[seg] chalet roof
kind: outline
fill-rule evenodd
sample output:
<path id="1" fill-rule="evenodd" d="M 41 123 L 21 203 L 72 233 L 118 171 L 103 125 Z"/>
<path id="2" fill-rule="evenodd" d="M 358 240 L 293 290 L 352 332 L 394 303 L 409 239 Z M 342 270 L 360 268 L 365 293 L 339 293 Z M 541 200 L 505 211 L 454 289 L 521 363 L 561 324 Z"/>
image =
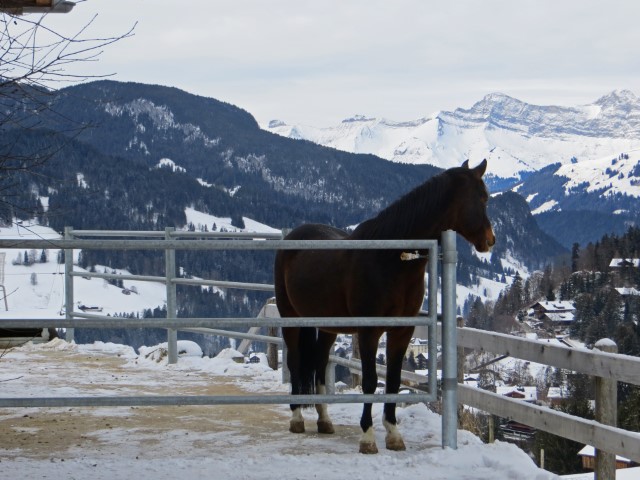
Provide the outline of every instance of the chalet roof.
<path id="1" fill-rule="evenodd" d="M 555 312 L 574 311 L 575 309 L 574 303 L 571 301 L 542 301 L 538 302 L 534 305 L 534 309 L 537 307 L 542 310 L 546 312 Z"/>
<path id="2" fill-rule="evenodd" d="M 547 395 L 547 399 L 561 399 L 566 398 L 567 394 L 567 393 L 565 388 L 557 387 L 549 387 Z"/>
<path id="3" fill-rule="evenodd" d="M 585 445 L 578 453 L 579 456 L 591 456 L 591 457 L 595 456 L 595 449 L 593 446 L 589 445 Z M 616 455 L 616 460 L 618 461 L 631 463 L 631 460 L 625 457 L 618 455 Z"/>
<path id="4" fill-rule="evenodd" d="M 545 315 L 551 322 L 556 323 L 572 323 L 575 319 L 573 312 L 561 312 L 557 313 L 546 313 Z"/>
<path id="5" fill-rule="evenodd" d="M 513 398 L 518 398 L 523 400 L 529 402 L 537 401 L 537 387 L 533 386 L 518 387 L 516 386 L 496 386 L 496 393 L 500 395 L 507 396 Z"/>
<path id="6" fill-rule="evenodd" d="M 619 288 L 615 288 L 616 291 L 622 296 L 640 295 L 640 291 L 632 287 L 621 287 Z"/>
<path id="7" fill-rule="evenodd" d="M 612 258 L 612 259 L 609 265 L 610 268 L 633 267 L 640 268 L 640 258 Z"/>

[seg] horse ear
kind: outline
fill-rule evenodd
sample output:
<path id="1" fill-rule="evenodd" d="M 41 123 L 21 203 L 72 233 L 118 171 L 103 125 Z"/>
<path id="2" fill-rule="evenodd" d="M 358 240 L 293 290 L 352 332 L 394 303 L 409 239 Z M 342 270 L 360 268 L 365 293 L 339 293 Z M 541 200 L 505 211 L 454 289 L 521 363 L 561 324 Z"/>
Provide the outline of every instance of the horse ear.
<path id="1" fill-rule="evenodd" d="M 469 161 L 468 159 L 464 161 L 461 167 L 463 168 L 467 168 L 468 170 L 469 166 Z"/>
<path id="2" fill-rule="evenodd" d="M 478 166 L 473 169 L 477 177 L 480 178 L 483 176 L 486 170 L 487 166 L 487 161 L 485 158 Z"/>

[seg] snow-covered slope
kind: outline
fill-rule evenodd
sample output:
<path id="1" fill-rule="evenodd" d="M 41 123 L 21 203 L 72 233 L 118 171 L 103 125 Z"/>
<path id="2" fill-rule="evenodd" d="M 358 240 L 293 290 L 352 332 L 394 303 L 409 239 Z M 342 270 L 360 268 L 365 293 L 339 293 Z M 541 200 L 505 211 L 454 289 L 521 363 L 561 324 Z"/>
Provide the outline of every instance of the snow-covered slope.
<path id="1" fill-rule="evenodd" d="M 489 159 L 489 172 L 503 178 L 518 177 L 520 172 L 536 171 L 552 163 L 570 163 L 573 157 L 580 160 L 613 156 L 640 148 L 640 100 L 631 91 L 614 91 L 591 104 L 572 107 L 532 105 L 500 93 L 489 94 L 468 109 L 459 108 L 452 112 L 443 111 L 415 121 L 401 122 L 358 116 L 347 119 L 337 126 L 322 128 L 298 125 L 292 126 L 280 121 L 272 121 L 263 128 L 274 133 L 293 138 L 304 139 L 320 144 L 355 153 L 370 153 L 396 162 L 413 163 L 426 163 L 445 168 L 459 165 L 467 158 L 474 160 Z"/>
<path id="2" fill-rule="evenodd" d="M 568 181 L 564 185 L 565 195 L 576 189 L 582 188 L 587 192 L 601 192 L 600 195 L 606 197 L 618 194 L 623 194 L 638 198 L 640 194 L 640 167 L 639 152 L 632 152 L 630 156 L 626 154 L 613 158 L 608 157 L 571 164 L 562 165 L 554 174 L 560 177 L 567 177 Z"/>
<path id="3" fill-rule="evenodd" d="M 55 318 L 64 313 L 64 265 L 58 263 L 59 248 L 52 248 L 42 251 L 30 251 L 11 249 L 0 249 L 0 255 L 4 254 L 4 276 L 3 283 L 7 296 L 7 310 L 0 293 L 0 318 Z M 142 312 L 146 309 L 161 307 L 166 303 L 166 287 L 162 284 L 150 282 L 125 280 L 122 289 L 102 279 L 85 277 L 74 277 L 74 299 L 77 304 L 103 309 L 101 314 L 106 315 Z M 214 223 L 218 231 L 277 232 L 277 230 L 244 216 L 245 229 L 240 229 L 231 225 L 231 219 L 207 214 L 188 208 L 185 212 L 189 223 L 198 230 L 204 230 L 205 225 L 210 232 Z M 59 234 L 49 228 L 21 221 L 9 227 L 0 227 L 0 236 L 3 240 L 12 239 L 44 239 L 55 240 L 61 238 Z M 96 272 L 127 274 L 131 273 L 125 270 L 97 265 Z M 75 250 L 74 271 L 79 272 L 86 271 L 77 265 L 79 251 Z M 128 290 L 128 294 L 123 294 L 123 290 Z"/>

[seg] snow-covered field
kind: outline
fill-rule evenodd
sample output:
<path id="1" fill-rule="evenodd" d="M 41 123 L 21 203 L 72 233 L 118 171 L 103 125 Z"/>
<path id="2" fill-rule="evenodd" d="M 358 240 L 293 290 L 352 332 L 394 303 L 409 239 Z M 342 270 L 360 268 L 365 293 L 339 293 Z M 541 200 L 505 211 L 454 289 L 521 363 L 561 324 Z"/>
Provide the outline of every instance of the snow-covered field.
<path id="1" fill-rule="evenodd" d="M 361 405 L 352 404 L 328 406 L 337 430 L 334 435 L 320 435 L 315 432 L 315 413 L 307 412 L 307 434 L 295 435 L 288 432 L 288 406 L 147 407 L 143 408 L 122 407 L 5 409 L 0 412 L 0 478 L 23 479 L 103 479 L 150 478 L 156 480 L 181 478 L 304 479 L 320 478 L 379 479 L 467 479 L 482 480 L 521 479 L 544 480 L 558 477 L 538 468 L 527 455 L 512 444 L 498 442 L 487 445 L 466 431 L 458 431 L 458 450 L 441 447 L 441 418 L 422 404 L 400 408 L 398 416 L 407 451 L 394 452 L 381 448 L 378 455 L 357 454 Z M 55 340 L 49 344 L 29 345 L 12 350 L 0 359 L 0 397 L 24 397 L 163 394 L 211 394 L 210 390 L 225 384 L 236 392 L 285 393 L 289 387 L 280 383 L 280 374 L 261 364 L 236 364 L 226 354 L 215 358 L 184 357 L 174 366 L 137 356 L 129 347 L 111 344 L 75 345 Z M 378 445 L 384 446 L 384 430 L 381 425 L 381 404 L 374 406 L 374 421 Z"/>
<path id="2" fill-rule="evenodd" d="M 17 312 L 20 318 L 54 318 L 64 313 L 64 265 L 57 262 L 59 249 L 52 245 L 51 249 L 45 249 L 46 262 L 41 262 L 42 250 L 0 249 L 0 254 L 5 253 L 3 282 L 7 295 L 8 312 L 5 309 L 4 301 L 0 299 L 0 318 L 15 318 Z M 94 278 L 74 277 L 74 302 L 82 305 L 101 308 L 104 315 L 112 315 L 120 313 L 132 313 L 163 306 L 166 302 L 166 287 L 159 283 L 125 280 L 122 285 L 132 294 L 123 296 L 123 289 L 115 286 L 102 279 Z M 41 239 L 56 240 L 62 237 L 50 228 L 26 222 L 20 222 L 8 227 L 0 227 L 0 239 Z M 185 212 L 188 220 L 198 231 L 206 226 L 210 232 L 214 224 L 218 230 L 234 231 L 239 230 L 231 225 L 231 218 L 218 217 L 187 208 Z M 245 216 L 245 231 L 268 233 L 279 231 Z M 125 270 L 96 266 L 96 273 L 108 273 L 130 274 Z M 33 257 L 34 262 L 29 265 L 24 264 L 25 253 L 29 257 Z M 74 263 L 77 263 L 79 251 L 74 250 Z M 76 264 L 73 271 L 80 272 L 85 271 Z"/>

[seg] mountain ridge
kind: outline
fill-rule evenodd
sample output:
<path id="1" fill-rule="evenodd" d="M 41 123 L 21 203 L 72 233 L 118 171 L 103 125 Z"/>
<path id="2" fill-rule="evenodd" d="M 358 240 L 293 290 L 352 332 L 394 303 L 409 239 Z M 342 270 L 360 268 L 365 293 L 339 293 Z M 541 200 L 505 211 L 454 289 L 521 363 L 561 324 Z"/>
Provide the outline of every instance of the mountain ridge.
<path id="1" fill-rule="evenodd" d="M 572 158 L 588 159 L 602 157 L 640 148 L 640 100 L 634 93 L 627 90 L 615 90 L 590 104 L 570 107 L 532 105 L 501 93 L 490 93 L 469 108 L 458 108 L 453 111 L 443 111 L 417 120 L 400 122 L 358 115 L 331 127 L 291 126 L 282 121 L 274 121 L 261 127 L 280 135 L 309 140 L 324 145 L 357 153 L 370 153 L 392 161 L 406 163 L 425 163 L 444 168 L 454 166 L 468 158 L 480 160 L 485 157 L 491 160 L 489 172 L 501 178 L 521 179 L 523 172 L 536 171 L 552 163 L 569 163 Z"/>

